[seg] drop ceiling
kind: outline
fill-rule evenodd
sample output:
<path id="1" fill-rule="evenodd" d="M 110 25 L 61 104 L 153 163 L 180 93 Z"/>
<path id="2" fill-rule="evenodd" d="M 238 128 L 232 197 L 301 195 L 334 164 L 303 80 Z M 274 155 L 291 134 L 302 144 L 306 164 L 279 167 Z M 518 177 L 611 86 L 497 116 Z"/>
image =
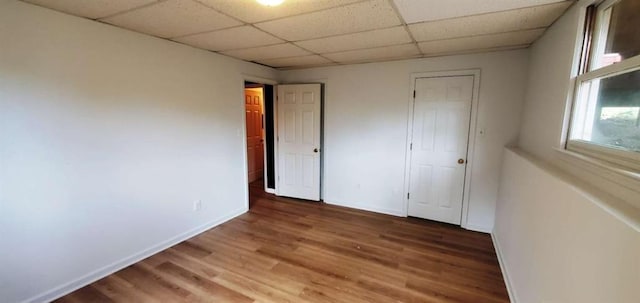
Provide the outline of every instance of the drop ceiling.
<path id="1" fill-rule="evenodd" d="M 303 0 L 286 0 L 282 5 L 275 7 L 263 6 L 252 0 L 22 0 L 33 4 L 200 48 L 243 60 L 254 62 L 282 69 L 382 61 L 510 49 L 526 48 L 543 34 L 545 29 L 561 16 L 574 1 L 570 0 Z"/>

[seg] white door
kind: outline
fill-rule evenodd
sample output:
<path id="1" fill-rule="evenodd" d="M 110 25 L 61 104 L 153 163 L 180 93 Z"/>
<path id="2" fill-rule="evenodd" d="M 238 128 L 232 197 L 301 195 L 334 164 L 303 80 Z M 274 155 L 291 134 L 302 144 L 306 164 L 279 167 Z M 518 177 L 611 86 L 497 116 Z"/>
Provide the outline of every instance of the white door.
<path id="1" fill-rule="evenodd" d="M 276 190 L 278 195 L 317 201 L 320 199 L 320 138 L 321 84 L 296 84 L 294 85 L 281 85 L 277 86 L 278 94 L 277 104 L 278 162 L 278 179 Z"/>
<path id="2" fill-rule="evenodd" d="M 474 80 L 474 76 L 457 76 L 455 77 L 417 78 L 415 84 L 415 96 L 411 152 L 408 215 L 433 220 L 455 224 L 461 224 L 461 217 L 470 122 Z"/>

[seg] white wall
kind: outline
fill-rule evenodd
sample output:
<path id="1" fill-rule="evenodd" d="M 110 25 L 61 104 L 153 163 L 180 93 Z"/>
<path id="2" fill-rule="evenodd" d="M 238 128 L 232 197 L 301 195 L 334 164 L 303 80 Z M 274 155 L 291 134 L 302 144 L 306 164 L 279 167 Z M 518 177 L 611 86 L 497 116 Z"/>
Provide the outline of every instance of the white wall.
<path id="1" fill-rule="evenodd" d="M 46 300 L 99 276 L 246 210 L 246 182 L 242 73 L 273 78 L 277 75 L 274 70 L 220 56 L 215 54 L 11 0 L 2 0 L 0 4 L 0 148 L 0 302 L 17 302 L 29 299 Z M 192 211 L 192 201 L 202 199 L 202 211 Z"/>
<path id="2" fill-rule="evenodd" d="M 595 191 L 587 185 L 553 167 L 545 164 L 520 150 L 508 150 L 505 154 L 496 217 L 496 223 L 493 236 L 501 258 L 501 263 L 509 278 L 513 303 L 570 303 L 574 302 L 589 303 L 613 302 L 618 303 L 636 303 L 640 297 L 640 215 L 636 213 L 623 221 L 619 215 L 605 210 L 614 199 L 605 193 Z"/>
<path id="3" fill-rule="evenodd" d="M 513 51 L 378 63 L 286 71 L 281 74 L 285 82 L 324 82 L 326 90 L 324 116 L 324 144 L 323 199 L 329 203 L 398 215 L 406 215 L 403 210 L 406 203 L 404 183 L 406 142 L 411 73 L 481 68 L 481 73 L 478 115 L 478 130 L 486 128 L 486 135 L 477 137 L 473 167 L 468 222 L 470 228 L 487 231 L 492 230 L 503 146 L 516 142 L 524 94 L 527 68 L 527 50 Z"/>
<path id="4" fill-rule="evenodd" d="M 638 302 L 640 293 L 640 210 L 631 205 L 640 201 L 640 182 L 620 175 L 604 168 L 562 151 L 571 101 L 571 92 L 577 65 L 575 53 L 579 45 L 585 7 L 589 1 L 580 1 L 558 20 L 531 48 L 528 84 L 519 143 L 521 150 L 507 152 L 504 159 L 494 232 L 494 239 L 514 302 L 521 303 L 548 302 L 558 303 L 581 302 L 606 302 L 627 303 Z"/>
<path id="5" fill-rule="evenodd" d="M 560 147 L 565 114 L 568 102 L 568 92 L 571 86 L 572 69 L 574 64 L 574 53 L 578 38 L 579 23 L 583 20 L 580 16 L 578 5 L 574 5 L 531 47 L 530 58 L 530 68 L 528 78 L 519 145 L 523 149 L 546 160 L 550 160 L 554 155 L 554 148 Z"/>
<path id="6" fill-rule="evenodd" d="M 584 181 L 629 203 L 640 207 L 640 180 L 624 177 L 557 151 L 563 147 L 568 128 L 568 124 L 574 79 L 577 73 L 579 49 L 584 21 L 584 9 L 592 0 L 582 1 L 572 6 L 531 48 L 530 57 L 530 68 L 521 127 L 519 145 L 522 149 L 542 159 L 562 168 L 569 173 Z"/>

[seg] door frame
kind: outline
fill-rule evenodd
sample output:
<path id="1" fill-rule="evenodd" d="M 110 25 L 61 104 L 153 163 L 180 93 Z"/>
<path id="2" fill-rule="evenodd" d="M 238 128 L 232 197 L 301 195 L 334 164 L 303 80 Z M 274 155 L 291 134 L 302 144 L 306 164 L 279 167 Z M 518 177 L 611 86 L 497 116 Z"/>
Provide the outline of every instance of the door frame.
<path id="1" fill-rule="evenodd" d="M 242 74 L 241 91 L 242 98 L 240 98 L 242 107 L 241 115 L 242 113 L 242 130 L 237 134 L 243 136 L 243 153 L 244 159 L 243 163 L 244 179 L 244 183 L 248 185 L 245 188 L 245 200 L 246 208 L 249 209 L 249 198 L 248 175 L 248 170 L 247 135 L 246 121 L 245 92 L 245 82 L 251 82 L 276 86 L 278 83 L 275 79 L 261 77 L 247 74 Z M 264 183 L 264 190 L 268 193 L 274 193 L 274 189 L 267 189 L 267 169 L 266 141 L 266 137 L 263 143 L 263 159 L 265 168 L 263 173 Z M 277 143 L 274 146 L 275 151 L 277 151 Z M 275 178 L 277 178 L 277 168 L 275 171 Z M 264 101 L 262 105 L 264 111 Z M 275 105 L 275 96 L 274 97 L 274 107 Z M 263 90 L 263 98 L 264 96 L 264 88 Z M 275 88 L 273 93 L 275 94 Z M 277 182 L 276 187 L 277 189 Z"/>
<path id="2" fill-rule="evenodd" d="M 469 230 L 468 219 L 468 214 L 471 183 L 471 177 L 474 161 L 474 154 L 476 139 L 476 132 L 479 97 L 480 79 L 481 69 L 469 69 L 465 70 L 442 71 L 411 73 L 410 77 L 411 79 L 409 94 L 407 124 L 407 131 L 405 155 L 405 168 L 403 204 L 403 212 L 408 218 L 408 212 L 411 165 L 411 146 L 413 134 L 414 110 L 414 95 L 416 80 L 420 78 L 436 78 L 445 77 L 474 76 L 472 95 L 471 112 L 467 150 L 465 175 L 464 180 L 463 196 L 461 216 L 461 227 Z"/>

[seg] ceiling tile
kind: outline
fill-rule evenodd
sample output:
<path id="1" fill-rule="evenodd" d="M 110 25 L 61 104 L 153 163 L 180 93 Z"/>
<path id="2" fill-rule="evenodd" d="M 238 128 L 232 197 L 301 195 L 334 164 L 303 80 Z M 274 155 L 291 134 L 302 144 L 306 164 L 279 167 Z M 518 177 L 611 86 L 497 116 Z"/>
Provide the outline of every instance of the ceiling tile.
<path id="1" fill-rule="evenodd" d="M 324 53 L 369 48 L 408 43 L 413 42 L 403 26 L 389 28 L 363 32 L 317 39 L 296 42 L 294 43 L 308 50 L 318 53 Z"/>
<path id="2" fill-rule="evenodd" d="M 67 0 L 24 0 L 27 2 L 52 9 L 78 16 L 94 19 L 101 18 L 151 3 L 156 2 L 156 0 L 95 0 L 89 1 Z"/>
<path id="3" fill-rule="evenodd" d="M 565 0 L 463 0 L 449 0 L 445 1 L 439 0 L 393 0 L 406 23 L 412 23 L 445 19 L 501 11 L 546 4 L 560 2 Z"/>
<path id="4" fill-rule="evenodd" d="M 312 66 L 325 65 L 332 64 L 332 62 L 320 56 L 316 55 L 312 55 L 306 56 L 283 58 L 269 59 L 256 61 L 259 63 L 274 67 L 281 68 L 293 67 Z"/>
<path id="5" fill-rule="evenodd" d="M 478 35 L 522 30 L 538 28 L 549 26 L 554 21 L 563 13 L 570 4 L 569 2 L 562 2 L 553 4 L 487 14 L 464 17 L 421 23 L 411 24 L 409 28 L 414 37 L 418 41 L 425 41 L 445 39 Z"/>
<path id="6" fill-rule="evenodd" d="M 415 44 L 404 44 L 402 45 L 398 45 L 374 48 L 341 52 L 322 54 L 325 57 L 336 62 L 344 63 L 371 61 L 383 59 L 407 58 L 421 55 Z"/>
<path id="7" fill-rule="evenodd" d="M 437 57 L 454 55 L 473 54 L 484 53 L 488 52 L 505 51 L 523 49 L 527 48 L 531 45 L 527 44 L 521 45 L 514 45 L 508 46 L 496 47 L 477 49 L 472 49 L 456 51 L 452 51 L 444 53 L 432 54 L 425 54 L 424 57 Z"/>
<path id="8" fill-rule="evenodd" d="M 320 11 L 256 24 L 256 26 L 279 37 L 289 41 L 307 40 L 317 38 L 363 31 L 400 25 L 400 20 L 391 5 L 385 0 L 372 0 Z"/>
<path id="9" fill-rule="evenodd" d="M 187 36 L 175 39 L 173 40 L 197 47 L 214 51 L 231 50 L 233 49 L 248 48 L 283 43 L 284 41 L 257 29 L 251 26 L 243 26 L 239 27 L 231 28 L 206 33 Z"/>
<path id="10" fill-rule="evenodd" d="M 215 51 L 247 61 L 254 61 L 280 68 L 311 66 L 380 61 L 427 56 L 433 56 L 528 47 L 576 0 L 392 0 L 300 0 L 286 0 L 283 5 L 276 7 L 258 6 L 254 0 L 22 0 L 27 2 L 83 17 L 92 18 L 136 31 L 181 42 L 196 47 Z M 394 2 L 409 26 L 410 34 L 401 24 L 402 20 L 393 6 Z M 420 42 L 417 48 L 412 42 L 412 36 Z"/>
<path id="11" fill-rule="evenodd" d="M 222 52 L 222 54 L 249 61 L 278 58 L 293 57 L 310 55 L 312 54 L 290 43 L 281 44 L 261 47 L 242 49 L 228 51 Z"/>
<path id="12" fill-rule="evenodd" d="M 435 41 L 421 42 L 418 44 L 423 54 L 428 55 L 453 53 L 463 51 L 488 49 L 509 46 L 526 46 L 533 42 L 544 33 L 544 29 L 535 29 L 532 30 L 486 35 Z"/>
<path id="13" fill-rule="evenodd" d="M 167 38 L 181 36 L 235 26 L 240 25 L 240 22 L 219 13 L 212 9 L 192 0 L 169 0 L 160 3 L 107 18 L 102 21 L 129 29 L 161 37 Z"/>
<path id="14" fill-rule="evenodd" d="M 198 0 L 222 12 L 244 21 L 248 23 L 252 23 L 280 18 L 311 12 L 361 1 L 362 0 L 287 0 L 283 3 L 275 7 L 270 7 L 258 4 L 253 0 L 247 0 L 243 1 L 235 0 Z"/>

